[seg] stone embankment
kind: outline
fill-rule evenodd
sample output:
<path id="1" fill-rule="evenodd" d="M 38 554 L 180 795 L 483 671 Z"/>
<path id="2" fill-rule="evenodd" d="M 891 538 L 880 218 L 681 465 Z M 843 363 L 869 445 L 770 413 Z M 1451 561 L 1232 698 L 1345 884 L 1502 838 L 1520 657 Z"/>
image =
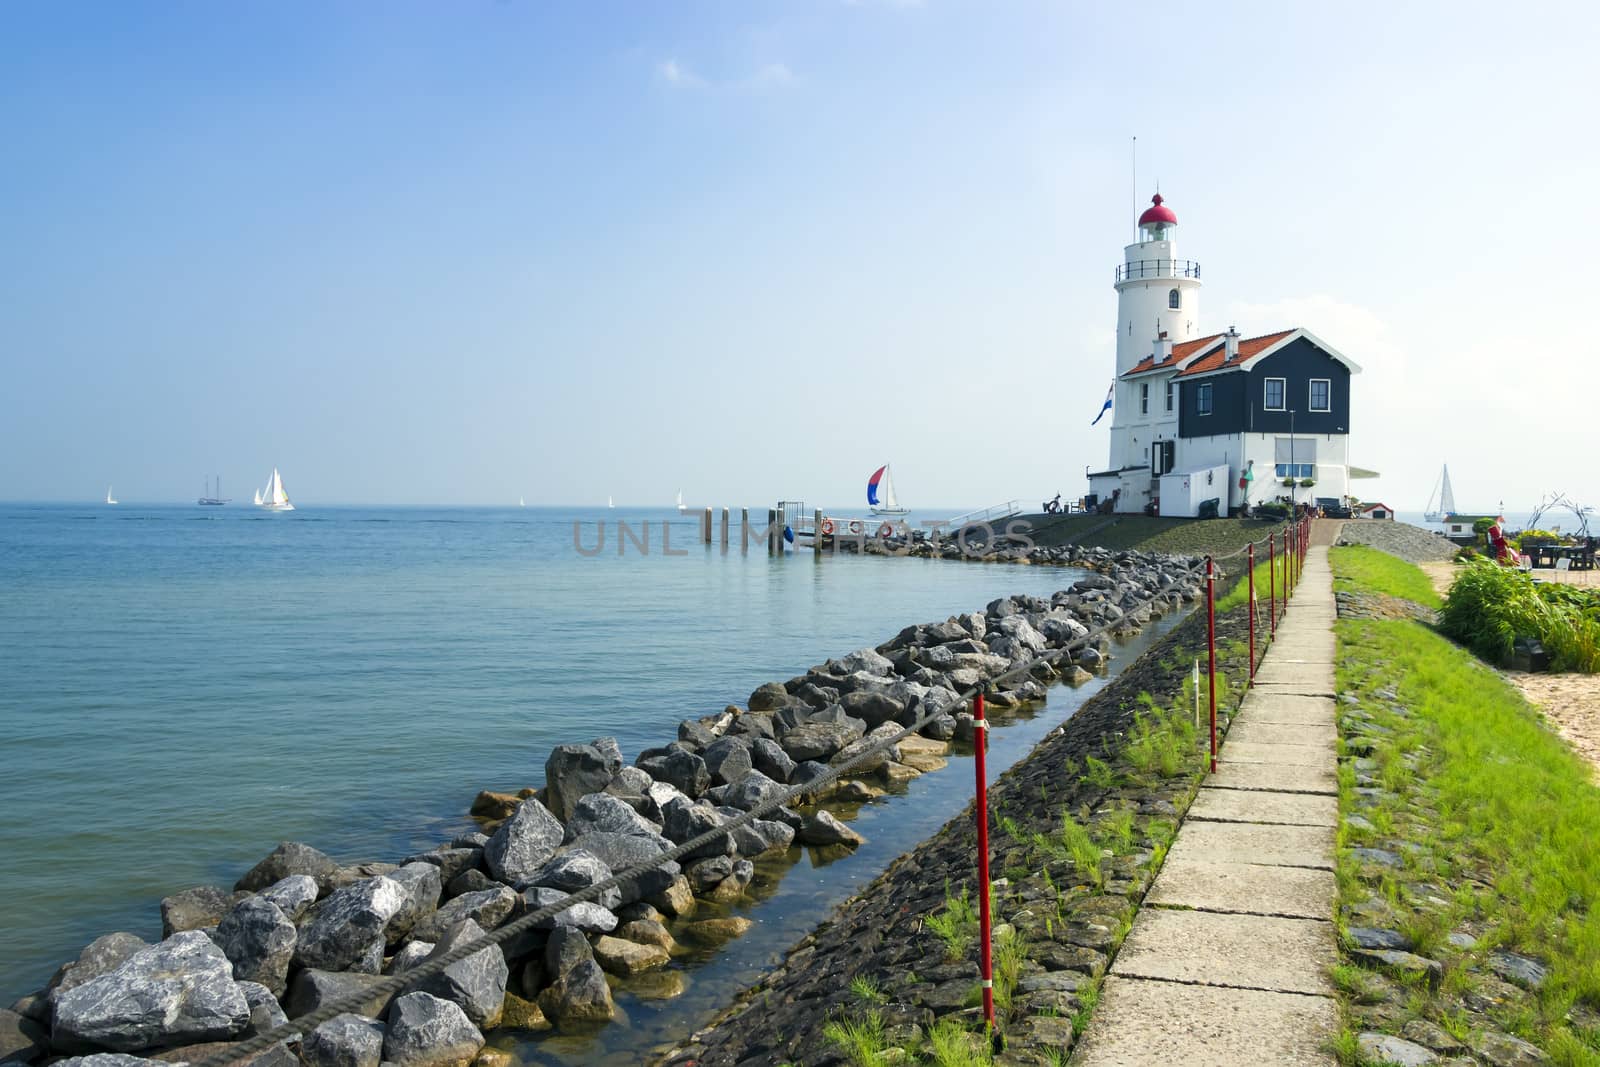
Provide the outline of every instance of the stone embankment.
<path id="1" fill-rule="evenodd" d="M 1443 562 L 1453 559 L 1460 547 L 1438 534 L 1407 523 L 1391 520 L 1352 520 L 1343 524 L 1337 544 L 1341 546 L 1365 545 L 1379 549 L 1411 563 Z"/>
<path id="2" fill-rule="evenodd" d="M 1205 654 L 1206 619 L 1196 612 L 1136 661 L 989 789 L 996 956 L 995 996 L 1006 1049 L 995 1063 L 1060 1064 L 1070 1050 L 1097 997 L 1099 984 L 1195 791 L 1204 741 L 1188 731 L 1190 693 L 1184 688 L 1194 656 Z M 855 1061 L 829 1029 L 852 1028 L 875 1041 L 884 1062 L 908 1062 L 918 1054 L 945 1062 L 988 1062 L 979 1052 L 977 930 L 971 917 L 977 845 L 971 806 L 835 911 L 829 921 L 798 941 L 782 963 L 710 1025 L 654 1061 L 672 1067 L 739 1067 L 761 1063 L 832 1067 Z M 1218 617 L 1218 715 L 1222 726 L 1247 675 L 1247 613 L 1243 608 Z"/>
<path id="3" fill-rule="evenodd" d="M 271 1067 L 372 1067 L 384 1062 L 403 1067 L 503 1066 L 511 1057 L 486 1045 L 491 1031 L 591 1027 L 614 1018 L 612 985 L 648 990 L 651 977 L 668 968 L 682 938 L 711 946 L 742 934 L 751 921 L 737 916 L 695 920 L 697 903 L 738 904 L 754 877 L 753 857 L 795 846 L 851 847 L 862 840 L 813 794 L 805 812 L 779 806 L 674 862 L 661 854 L 748 813 L 794 785 L 805 785 L 924 717 L 929 724 L 827 788 L 849 797 L 938 768 L 951 740 L 970 739 L 973 726 L 957 694 L 1012 670 L 1045 650 L 1086 642 L 1063 667 L 1068 682 L 1102 666 L 1108 643 L 1091 630 L 1130 633 L 1201 594 L 1192 560 L 1136 553 L 1094 556 L 1095 571 L 1050 598 L 1005 597 L 976 612 L 907 628 L 889 641 L 756 689 L 744 707 L 681 722 L 675 742 L 645 751 L 628 767 L 614 738 L 557 747 L 545 763 L 545 786 L 517 794 L 481 793 L 473 809 L 484 828 L 398 861 L 346 865 L 303 843 L 284 842 L 229 888 L 202 885 L 161 901 L 162 940 L 152 944 L 126 931 L 103 936 L 0 1017 L 5 1060 L 26 1064 L 66 1055 L 68 1067 L 125 1067 L 151 1060 L 193 1062 L 329 1005 L 353 1001 L 356 1007 L 247 1060 Z M 623 871 L 643 866 L 648 871 L 558 914 L 542 927 L 506 938 L 390 995 L 374 987 Z M 1063 671 L 1044 665 L 993 693 L 1000 709 L 1039 699 Z"/>

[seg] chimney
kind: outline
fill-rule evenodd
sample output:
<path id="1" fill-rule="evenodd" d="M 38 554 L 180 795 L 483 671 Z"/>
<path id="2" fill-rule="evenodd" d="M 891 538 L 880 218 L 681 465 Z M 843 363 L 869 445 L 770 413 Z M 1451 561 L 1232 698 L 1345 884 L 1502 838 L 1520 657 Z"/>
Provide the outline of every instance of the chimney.
<path id="1" fill-rule="evenodd" d="M 1158 335 L 1153 348 L 1153 359 L 1155 364 L 1159 364 L 1172 355 L 1172 342 L 1164 330 Z"/>
<path id="2" fill-rule="evenodd" d="M 1239 351 L 1239 336 L 1234 326 L 1230 326 L 1224 337 L 1226 358 L 1227 362 L 1231 363 L 1238 359 Z"/>

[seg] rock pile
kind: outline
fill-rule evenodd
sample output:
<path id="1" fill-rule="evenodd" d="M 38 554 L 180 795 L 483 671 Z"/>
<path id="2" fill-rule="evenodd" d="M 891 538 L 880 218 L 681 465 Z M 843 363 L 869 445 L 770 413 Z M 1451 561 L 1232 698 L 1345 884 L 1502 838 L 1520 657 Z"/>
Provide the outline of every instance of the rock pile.
<path id="1" fill-rule="evenodd" d="M 1345 522 L 1341 528 L 1337 544 L 1341 546 L 1364 545 L 1374 547 L 1412 563 L 1448 561 L 1454 558 L 1460 547 L 1438 534 L 1404 522 L 1383 520 L 1355 520 Z"/>
<path id="2" fill-rule="evenodd" d="M 153 945 L 125 932 L 100 938 L 1 1018 L 8 1062 L 34 1063 L 51 1056 L 111 1053 L 192 1060 L 410 971 L 521 917 L 635 867 L 649 870 L 543 923 L 387 995 L 376 991 L 357 1014 L 340 1015 L 250 1061 L 287 1067 L 298 1057 L 311 1066 L 501 1064 L 483 1035 L 496 1027 L 530 1030 L 601 1024 L 615 1016 L 610 983 L 667 967 L 677 946 L 669 922 L 684 936 L 715 943 L 740 935 L 748 919 L 688 922 L 700 900 L 737 903 L 755 876 L 752 858 L 796 845 L 852 847 L 864 840 L 821 806 L 806 815 L 783 805 L 715 837 L 678 861 L 661 861 L 664 851 L 724 826 L 791 787 L 815 781 L 924 716 L 926 727 L 851 770 L 854 777 L 811 792 L 813 802 L 834 790 L 872 790 L 862 779 L 900 782 L 941 766 L 951 738 L 972 737 L 971 719 L 956 694 L 1011 670 L 1047 649 L 1084 643 L 1064 664 L 1069 681 L 1104 663 L 1105 637 L 1084 641 L 1094 627 L 1129 632 L 1200 594 L 1187 562 L 1128 553 L 1105 558 L 1103 568 L 1050 598 L 1020 596 L 995 600 L 984 611 L 908 627 L 892 639 L 754 690 L 747 706 L 681 722 L 672 743 L 644 750 L 630 767 L 613 738 L 559 746 L 548 757 L 543 788 L 514 795 L 483 793 L 473 805 L 484 828 L 398 862 L 343 865 L 306 844 L 286 841 L 234 885 L 191 889 L 162 901 L 163 940 Z M 1063 671 L 1043 665 L 994 694 L 1000 708 L 1039 699 Z"/>

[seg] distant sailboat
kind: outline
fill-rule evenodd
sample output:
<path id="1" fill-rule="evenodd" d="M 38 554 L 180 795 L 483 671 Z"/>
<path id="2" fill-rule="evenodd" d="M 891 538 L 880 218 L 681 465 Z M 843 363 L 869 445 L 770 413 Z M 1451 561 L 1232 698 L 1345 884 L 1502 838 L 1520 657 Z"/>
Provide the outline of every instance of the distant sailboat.
<path id="1" fill-rule="evenodd" d="M 681 514 L 687 510 L 685 505 L 682 490 L 680 489 L 677 493 L 677 497 L 676 501 L 677 509 Z"/>
<path id="2" fill-rule="evenodd" d="M 279 470 L 275 467 L 266 487 L 257 493 L 257 505 L 269 511 L 292 511 L 296 509 L 290 500 L 285 488 Z"/>
<path id="3" fill-rule="evenodd" d="M 608 495 L 607 508 L 616 508 L 612 497 Z"/>
<path id="4" fill-rule="evenodd" d="M 258 507 L 262 506 L 263 503 L 261 490 L 257 489 L 254 494 L 254 505 Z"/>
<path id="5" fill-rule="evenodd" d="M 220 474 L 216 479 L 216 485 L 214 491 L 208 479 L 202 494 L 197 503 L 203 506 L 221 506 L 229 503 L 229 499 L 220 497 Z"/>
<path id="6" fill-rule="evenodd" d="M 867 486 L 867 502 L 872 513 L 882 515 L 905 515 L 909 510 L 899 505 L 894 489 L 889 465 L 885 464 L 870 476 Z"/>
<path id="7" fill-rule="evenodd" d="M 1447 466 L 1447 463 L 1443 468 L 1440 478 L 1430 496 L 1424 517 L 1425 521 L 1432 523 L 1443 523 L 1446 517 L 1457 512 Z"/>
<path id="8" fill-rule="evenodd" d="M 105 503 L 109 505 L 115 505 L 120 502 L 114 498 L 112 491 L 112 487 L 108 485 Z"/>
<path id="9" fill-rule="evenodd" d="M 524 498 L 519 496 L 519 508 L 525 508 L 526 506 Z"/>

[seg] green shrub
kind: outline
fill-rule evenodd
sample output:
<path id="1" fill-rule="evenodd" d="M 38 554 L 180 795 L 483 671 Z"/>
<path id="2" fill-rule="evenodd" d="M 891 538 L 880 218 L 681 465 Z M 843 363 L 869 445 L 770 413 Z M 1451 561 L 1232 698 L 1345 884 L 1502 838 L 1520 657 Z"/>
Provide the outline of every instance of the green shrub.
<path id="1" fill-rule="evenodd" d="M 1537 583 L 1520 571 L 1484 561 L 1470 563 L 1452 585 L 1439 616 L 1440 630 L 1491 663 L 1503 664 L 1511 660 L 1518 638 L 1538 639 L 1550 656 L 1551 670 L 1600 673 L 1600 597 L 1578 588 L 1551 583 Z"/>

